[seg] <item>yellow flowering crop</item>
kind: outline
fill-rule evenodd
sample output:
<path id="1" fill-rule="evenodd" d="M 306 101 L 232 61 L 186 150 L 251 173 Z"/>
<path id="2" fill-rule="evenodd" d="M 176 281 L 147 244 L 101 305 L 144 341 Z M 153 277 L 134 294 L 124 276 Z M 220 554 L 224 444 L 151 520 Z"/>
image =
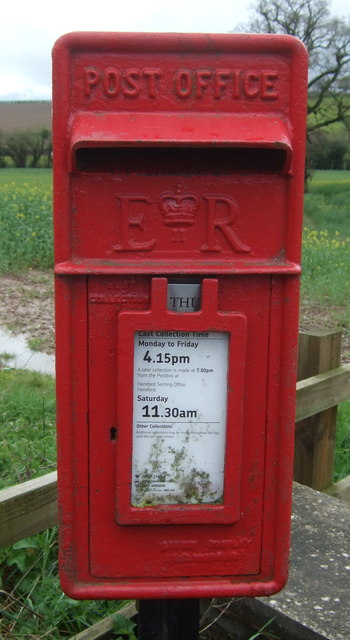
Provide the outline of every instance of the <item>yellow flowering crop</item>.
<path id="1" fill-rule="evenodd" d="M 46 180 L 41 184 L 30 184 L 28 180 L 24 182 L 10 180 L 0 184 L 0 271 L 16 271 L 28 268 L 50 268 L 52 264 L 52 247 L 53 243 L 52 224 L 52 191 L 51 186 Z"/>

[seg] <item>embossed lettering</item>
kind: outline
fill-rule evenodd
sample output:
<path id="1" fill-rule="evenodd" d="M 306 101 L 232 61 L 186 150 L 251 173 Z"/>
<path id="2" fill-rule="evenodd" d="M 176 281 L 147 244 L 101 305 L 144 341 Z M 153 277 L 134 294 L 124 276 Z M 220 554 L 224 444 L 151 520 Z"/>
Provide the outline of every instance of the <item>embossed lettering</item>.
<path id="1" fill-rule="evenodd" d="M 263 71 L 261 75 L 261 97 L 264 99 L 278 99 L 279 95 L 276 89 L 276 86 L 278 78 L 278 73 L 271 71 Z"/>
<path id="2" fill-rule="evenodd" d="M 205 70 L 201 71 L 197 71 L 196 74 L 196 95 L 197 99 L 202 97 L 205 90 L 208 86 L 209 85 L 209 81 L 212 77 L 212 72 L 208 70 Z"/>
<path id="3" fill-rule="evenodd" d="M 175 72 L 174 85 L 174 91 L 176 96 L 182 99 L 193 97 L 200 99 L 206 97 L 218 100 L 224 98 L 231 97 L 235 99 L 255 99 L 259 98 L 263 100 L 270 99 L 279 99 L 279 94 L 277 90 L 278 76 L 277 72 L 273 71 L 259 71 L 251 70 L 245 71 L 225 69 L 218 69 L 214 70 L 208 69 L 195 70 L 189 69 L 182 69 Z"/>
<path id="4" fill-rule="evenodd" d="M 184 100 L 188 99 L 207 100 L 279 100 L 279 75 L 277 71 L 267 69 L 263 70 L 249 69 L 245 70 L 224 68 L 212 69 L 213 68 L 195 69 L 183 68 L 175 70 L 173 76 L 165 75 L 162 85 L 159 80 L 163 77 L 161 68 L 150 67 L 121 69 L 114 67 L 110 67 L 100 70 L 88 66 L 84 70 L 83 84 L 85 97 L 89 97 L 100 91 L 106 98 L 127 98 L 135 99 L 142 97 L 153 99 L 160 95 L 161 88 L 164 95 L 173 93 L 175 97 Z"/>
<path id="5" fill-rule="evenodd" d="M 222 252 L 222 246 L 217 242 L 216 237 L 218 231 L 223 235 L 230 246 L 237 252 L 248 252 L 252 249 L 244 244 L 233 229 L 232 226 L 236 218 L 236 213 L 237 205 L 235 201 L 228 196 L 210 195 L 202 196 L 207 202 L 207 242 L 199 248 L 203 252 Z M 226 214 L 222 218 L 220 212 L 224 208 Z"/>
<path id="6" fill-rule="evenodd" d="M 132 68 L 134 69 L 127 69 L 124 75 L 126 87 L 125 87 L 123 92 L 124 96 L 134 98 L 140 96 L 140 85 L 138 81 L 140 77 L 140 70 Z"/>
<path id="7" fill-rule="evenodd" d="M 84 69 L 84 95 L 87 97 L 91 96 L 96 90 L 101 90 L 104 96 L 111 98 L 121 97 L 134 98 L 144 95 L 151 99 L 157 97 L 158 85 L 158 80 L 162 77 L 161 69 L 157 68 L 146 67 L 141 69 L 137 68 L 131 68 L 123 70 L 113 67 L 107 67 L 101 71 L 88 67 Z"/>
<path id="8" fill-rule="evenodd" d="M 187 242 L 184 234 L 186 226 L 194 224 L 194 218 L 190 220 L 183 217 L 189 213 L 189 206 L 194 213 L 202 202 L 206 208 L 207 220 L 205 227 L 206 242 L 198 248 L 203 252 L 219 252 L 224 251 L 227 244 L 235 251 L 240 253 L 252 251 L 250 247 L 245 244 L 239 237 L 233 226 L 236 219 L 238 206 L 234 199 L 226 195 L 219 195 L 203 194 L 200 200 L 195 194 L 175 195 L 174 204 L 175 208 L 174 215 L 172 205 L 170 213 L 175 216 L 169 220 L 165 219 L 164 224 L 168 225 L 168 221 L 172 229 L 172 241 L 178 243 Z M 155 246 L 157 242 L 156 238 L 140 240 L 140 236 L 146 233 L 147 214 L 144 210 L 145 204 L 150 212 L 156 203 L 151 200 L 148 195 L 138 194 L 120 194 L 115 197 L 118 203 L 120 223 L 119 242 L 113 247 L 113 251 L 151 251 Z M 169 198 L 169 192 L 165 192 L 158 203 L 163 215 L 168 215 L 167 205 L 173 203 Z M 153 230 L 157 237 L 157 232 L 152 225 Z"/>
<path id="9" fill-rule="evenodd" d="M 181 243 L 185 242 L 184 229 L 178 228 L 180 229 L 174 229 L 173 228 L 171 241 L 175 243 Z"/>
<path id="10" fill-rule="evenodd" d="M 240 72 L 236 70 L 237 71 L 233 71 L 233 86 L 232 97 L 236 99 L 240 97 Z"/>
<path id="11" fill-rule="evenodd" d="M 191 95 L 192 91 L 192 78 L 191 74 L 189 70 L 178 70 L 175 75 L 175 92 L 178 97 L 183 98 L 187 98 Z"/>
<path id="12" fill-rule="evenodd" d="M 105 94 L 109 96 L 115 96 L 119 94 L 120 88 L 120 83 L 121 79 L 119 70 L 114 68 L 106 68 L 103 79 L 103 86 Z"/>
<path id="13" fill-rule="evenodd" d="M 227 91 L 228 84 L 229 78 L 230 80 L 231 73 L 229 69 L 218 69 L 215 75 L 214 92 L 214 96 L 216 99 L 220 98 L 223 93 Z"/>
<path id="14" fill-rule="evenodd" d="M 155 98 L 157 93 L 156 88 L 157 90 L 157 83 L 156 85 L 157 79 L 161 79 L 161 73 L 159 69 L 155 68 L 143 68 L 143 76 L 146 78 L 147 82 L 148 98 Z"/>
<path id="15" fill-rule="evenodd" d="M 84 71 L 84 92 L 85 96 L 89 96 L 91 93 L 91 89 L 97 85 L 98 85 L 99 81 L 99 74 L 95 69 L 91 68 L 86 68 Z"/>
<path id="16" fill-rule="evenodd" d="M 119 195 L 115 197 L 119 203 L 120 211 L 120 242 L 112 248 L 115 251 L 151 251 L 156 243 L 156 239 L 146 240 L 142 242 L 133 238 L 130 230 L 137 228 L 142 231 L 144 231 L 144 222 L 145 214 L 142 212 L 132 214 L 131 205 L 141 203 L 148 205 L 150 205 L 151 201 L 147 195 Z"/>
<path id="17" fill-rule="evenodd" d="M 243 87 L 246 97 L 251 98 L 256 98 L 259 93 L 259 75 L 254 72 L 246 72 L 243 77 Z"/>

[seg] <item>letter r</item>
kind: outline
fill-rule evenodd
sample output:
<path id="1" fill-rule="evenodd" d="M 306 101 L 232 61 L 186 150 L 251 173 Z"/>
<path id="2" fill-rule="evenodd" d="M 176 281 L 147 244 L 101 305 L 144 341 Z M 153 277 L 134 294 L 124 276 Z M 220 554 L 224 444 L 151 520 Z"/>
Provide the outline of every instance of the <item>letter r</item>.
<path id="1" fill-rule="evenodd" d="M 207 242 L 199 249 L 204 252 L 219 252 L 224 249 L 217 241 L 217 232 L 221 233 L 234 251 L 238 252 L 248 252 L 252 249 L 243 243 L 233 229 L 232 225 L 235 220 L 236 216 L 237 203 L 233 199 L 228 196 L 207 195 L 202 197 L 207 201 Z M 227 212 L 225 217 L 219 217 L 218 210 L 218 205 L 223 205 Z"/>

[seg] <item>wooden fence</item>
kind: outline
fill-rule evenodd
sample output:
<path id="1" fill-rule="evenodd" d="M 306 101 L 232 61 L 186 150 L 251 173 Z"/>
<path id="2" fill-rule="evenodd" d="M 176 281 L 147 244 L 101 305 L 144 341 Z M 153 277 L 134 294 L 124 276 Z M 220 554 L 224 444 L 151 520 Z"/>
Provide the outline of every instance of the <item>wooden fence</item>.
<path id="1" fill-rule="evenodd" d="M 341 365 L 342 331 L 322 331 L 303 332 L 299 334 L 298 377 L 297 390 L 294 471 L 294 479 L 301 484 L 350 500 L 350 476 L 333 486 L 333 470 L 336 435 L 337 405 L 350 399 L 350 365 Z"/>
<path id="2" fill-rule="evenodd" d="M 350 364 L 341 365 L 341 332 L 314 331 L 300 333 L 299 351 L 298 382 L 296 392 L 296 416 L 295 481 L 319 490 L 325 490 L 333 495 L 350 501 L 350 476 L 333 485 L 332 480 L 336 430 L 337 404 L 350 399 Z M 57 523 L 57 476 L 55 471 L 46 475 L 0 491 L 0 548 L 42 531 Z M 113 617 L 107 617 L 89 628 L 74 636 L 74 640 L 106 640 L 113 628 Z M 119 614 L 128 618 L 136 616 L 136 608 L 133 602 L 118 610 Z"/>

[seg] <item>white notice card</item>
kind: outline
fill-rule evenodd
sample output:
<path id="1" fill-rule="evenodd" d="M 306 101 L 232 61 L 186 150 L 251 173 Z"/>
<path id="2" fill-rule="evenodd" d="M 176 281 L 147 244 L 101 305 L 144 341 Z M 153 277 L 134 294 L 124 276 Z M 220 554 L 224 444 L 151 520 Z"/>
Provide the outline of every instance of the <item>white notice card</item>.
<path id="1" fill-rule="evenodd" d="M 132 468 L 132 505 L 141 507 L 162 504 L 177 504 L 222 503 L 225 459 L 228 354 L 229 334 L 224 332 L 162 331 L 136 331 L 134 341 L 133 463 Z"/>

